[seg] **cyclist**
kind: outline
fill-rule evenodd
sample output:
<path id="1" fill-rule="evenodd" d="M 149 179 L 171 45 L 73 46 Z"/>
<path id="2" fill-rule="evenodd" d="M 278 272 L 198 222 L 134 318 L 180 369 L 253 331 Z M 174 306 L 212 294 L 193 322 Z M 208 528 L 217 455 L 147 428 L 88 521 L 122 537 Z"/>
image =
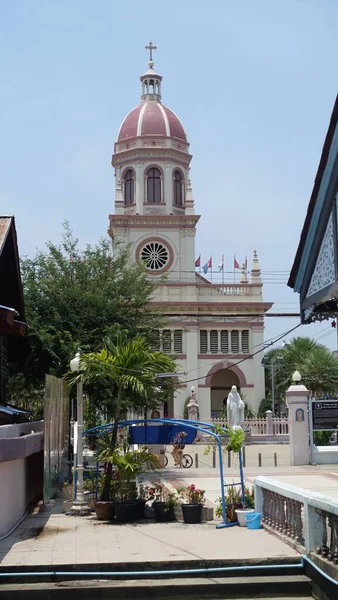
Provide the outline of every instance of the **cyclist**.
<path id="1" fill-rule="evenodd" d="M 185 444 L 183 443 L 184 439 L 187 435 L 187 433 L 183 432 L 179 432 L 175 437 L 172 444 L 173 444 L 173 449 L 171 453 L 174 459 L 175 465 L 175 467 L 180 466 L 181 466 L 183 451 L 185 447 Z"/>

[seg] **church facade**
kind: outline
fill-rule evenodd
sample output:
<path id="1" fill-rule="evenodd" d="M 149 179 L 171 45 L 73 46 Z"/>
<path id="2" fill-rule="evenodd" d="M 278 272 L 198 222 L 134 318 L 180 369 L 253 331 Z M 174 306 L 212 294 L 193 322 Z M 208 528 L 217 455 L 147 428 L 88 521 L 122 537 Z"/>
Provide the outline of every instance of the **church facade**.
<path id="1" fill-rule="evenodd" d="M 256 412 L 264 395 L 264 370 L 261 364 L 262 353 L 254 354 L 263 347 L 264 314 L 272 305 L 263 301 L 261 273 L 256 250 L 254 250 L 251 273 L 244 267 L 240 283 L 212 283 L 195 269 L 195 239 L 197 226 L 200 216 L 195 214 L 190 171 L 191 155 L 186 133 L 181 122 L 174 112 L 161 103 L 162 76 L 155 72 L 152 56 L 153 46 L 149 43 L 150 57 L 147 70 L 141 77 L 141 103 L 128 113 L 119 129 L 112 159 L 116 182 L 114 214 L 110 215 L 109 233 L 113 240 L 130 244 L 132 261 L 141 261 L 156 286 L 152 304 L 165 315 L 166 324 L 163 330 L 156 332 L 155 348 L 176 356 L 180 371 L 186 374 L 180 377 L 180 385 L 167 409 L 167 416 L 182 417 L 192 384 L 195 388 L 201 419 L 219 416 L 232 385 L 236 385 L 244 398 Z"/>

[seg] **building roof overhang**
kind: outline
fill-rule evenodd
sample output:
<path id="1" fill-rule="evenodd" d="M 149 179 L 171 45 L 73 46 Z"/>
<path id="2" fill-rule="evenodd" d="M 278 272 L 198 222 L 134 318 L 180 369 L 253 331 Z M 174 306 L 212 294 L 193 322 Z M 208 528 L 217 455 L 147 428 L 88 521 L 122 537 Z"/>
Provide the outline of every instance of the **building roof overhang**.
<path id="1" fill-rule="evenodd" d="M 338 261 L 337 257 L 338 243 L 337 223 L 338 183 L 338 97 L 337 95 L 331 117 L 307 212 L 298 247 L 288 282 L 288 286 L 300 295 L 300 302 L 301 322 L 306 323 L 336 317 L 338 313 Z"/>
<path id="2" fill-rule="evenodd" d="M 303 276 L 315 233 L 318 220 L 318 214 L 321 210 L 320 195 L 324 196 L 328 185 L 328 177 L 332 169 L 332 165 L 337 156 L 338 129 L 337 131 L 338 111 L 338 94 L 334 106 L 332 113 L 329 126 L 322 151 L 321 157 L 307 211 L 296 254 L 288 282 L 288 286 L 292 288 L 297 292 L 300 292 Z"/>

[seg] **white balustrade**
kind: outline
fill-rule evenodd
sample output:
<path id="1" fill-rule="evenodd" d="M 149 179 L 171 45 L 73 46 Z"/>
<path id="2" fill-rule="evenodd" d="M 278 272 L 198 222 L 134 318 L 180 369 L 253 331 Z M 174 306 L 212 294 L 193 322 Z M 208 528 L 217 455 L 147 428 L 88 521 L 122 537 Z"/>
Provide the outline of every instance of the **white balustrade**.
<path id="1" fill-rule="evenodd" d="M 244 429 L 250 430 L 251 435 L 258 436 L 268 436 L 269 434 L 267 423 L 267 419 L 263 418 L 258 418 L 254 419 L 245 419 L 244 424 Z M 287 418 L 282 418 L 274 417 L 272 420 L 272 425 L 273 429 L 270 437 L 287 436 L 289 435 L 289 426 Z M 206 422 L 223 427 L 227 427 L 227 421 L 223 418 L 219 417 L 206 420 Z"/>
<path id="2" fill-rule="evenodd" d="M 249 296 L 253 295 L 253 288 L 251 285 L 231 284 L 211 284 L 207 285 L 198 285 L 197 288 L 199 296 L 204 296 L 208 295 L 213 296 L 225 295 L 236 296 Z"/>
<path id="3" fill-rule="evenodd" d="M 338 565 L 338 500 L 312 491 L 285 484 L 263 476 L 259 476 L 254 480 L 255 490 L 255 510 L 262 513 L 262 523 L 299 545 L 305 548 L 306 553 L 315 552 Z"/>

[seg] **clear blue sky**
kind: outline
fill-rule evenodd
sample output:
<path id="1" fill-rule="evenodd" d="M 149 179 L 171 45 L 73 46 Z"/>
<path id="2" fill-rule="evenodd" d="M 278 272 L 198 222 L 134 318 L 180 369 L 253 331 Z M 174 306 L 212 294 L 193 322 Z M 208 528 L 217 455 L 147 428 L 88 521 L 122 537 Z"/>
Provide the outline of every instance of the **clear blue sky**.
<path id="1" fill-rule="evenodd" d="M 257 248 L 263 271 L 289 271 L 293 261 L 337 89 L 338 55 L 337 31 L 338 0 L 173 0 L 166 2 L 63 0 L 48 2 L 41 0 L 1 0 L 0 5 L 0 165 L 0 214 L 15 214 L 21 254 L 31 255 L 48 240 L 59 242 L 62 222 L 67 219 L 82 243 L 93 242 L 106 233 L 109 213 L 113 212 L 114 178 L 110 162 L 117 130 L 126 113 L 140 102 L 139 76 L 147 67 L 146 43 L 151 39 L 158 47 L 155 57 L 156 68 L 163 76 L 163 102 L 179 114 L 188 134 L 193 155 L 191 176 L 197 212 L 201 215 L 195 250 L 206 261 L 212 253 L 216 265 L 224 252 L 226 272 L 231 270 L 234 253 L 240 262 L 248 255 L 250 265 L 253 248 Z M 286 272 L 279 284 L 265 283 L 264 298 L 276 302 L 276 310 L 298 310 L 298 297 L 286 288 Z M 322 342 L 336 348 L 336 335 L 325 323 L 298 329 L 302 335 L 329 334 Z M 266 339 L 295 325 L 297 319 L 271 319 L 267 321 Z"/>

